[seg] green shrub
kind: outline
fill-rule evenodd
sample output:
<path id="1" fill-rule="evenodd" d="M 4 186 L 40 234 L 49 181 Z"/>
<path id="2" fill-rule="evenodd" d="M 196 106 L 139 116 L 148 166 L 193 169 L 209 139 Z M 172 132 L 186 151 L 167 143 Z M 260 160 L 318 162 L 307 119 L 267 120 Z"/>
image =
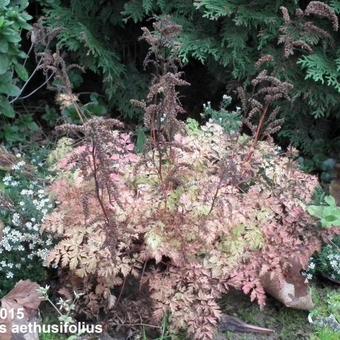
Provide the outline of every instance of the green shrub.
<path id="1" fill-rule="evenodd" d="M 123 9 L 124 0 L 104 3 L 90 0 L 77 0 L 72 2 L 48 0 L 37 0 L 43 7 L 46 17 L 46 25 L 52 29 L 58 29 L 57 46 L 63 50 L 69 52 L 70 57 L 88 71 L 100 76 L 103 86 L 99 85 L 99 90 L 104 91 L 108 103 L 127 119 L 134 118 L 138 120 L 138 110 L 130 104 L 129 99 L 143 97 L 147 88 L 147 78 L 141 72 L 136 69 L 135 60 L 141 57 L 136 55 L 138 38 L 140 31 L 134 28 L 132 32 L 124 27 L 123 18 L 120 13 Z M 92 90 L 98 91 L 98 87 Z"/>
<path id="2" fill-rule="evenodd" d="M 340 245 L 340 236 L 336 236 L 330 243 L 323 247 L 322 251 L 318 255 L 313 257 L 309 264 L 307 272 L 305 273 L 306 277 L 310 280 L 316 275 L 320 275 L 329 279 L 340 282 L 340 251 L 339 253 Z"/>
<path id="3" fill-rule="evenodd" d="M 16 115 L 12 103 L 21 93 L 20 85 L 28 80 L 28 74 L 25 68 L 23 60 L 28 56 L 21 50 L 20 41 L 21 43 L 21 35 L 24 30 L 32 29 L 28 22 L 32 17 L 26 13 L 26 8 L 28 5 L 28 0 L 21 1 L 1 0 L 0 3 L 0 125 L 0 139 L 4 139 L 7 141 L 13 141 L 18 135 L 19 130 L 15 126 L 11 126 L 12 120 Z"/>
<path id="4" fill-rule="evenodd" d="M 226 87 L 230 93 L 242 82 L 249 83 L 256 71 L 255 63 L 261 56 L 269 54 L 273 56 L 272 66 L 277 77 L 294 85 L 294 94 L 292 102 L 282 106 L 281 115 L 286 121 L 279 135 L 283 143 L 291 142 L 304 152 L 306 169 L 312 171 L 320 168 L 326 159 L 334 156 L 340 145 L 339 130 L 338 104 L 340 99 L 339 84 L 339 57 L 340 53 L 337 17 L 340 6 L 339 0 L 327 1 L 292 2 L 263 0 L 259 1 L 199 0 L 194 1 L 184 0 L 167 1 L 161 0 L 121 0 L 113 2 L 77 1 L 61 1 L 39 0 L 46 15 L 48 25 L 54 28 L 65 28 L 58 36 L 59 46 L 68 51 L 75 61 L 95 73 L 101 76 L 109 105 L 124 115 L 125 119 L 141 120 L 142 114 L 127 101 L 132 98 L 143 98 L 146 92 L 146 76 L 142 67 L 142 60 L 146 52 L 145 46 L 137 41 L 141 25 L 155 15 L 171 15 L 174 21 L 184 27 L 179 38 L 181 61 L 191 67 L 197 61 L 205 66 L 209 80 L 205 86 L 202 82 L 193 85 L 202 91 L 207 97 L 195 98 L 195 105 L 200 106 L 218 90 Z M 280 6 L 288 6 L 283 17 Z"/>
<path id="5" fill-rule="evenodd" d="M 44 280 L 46 273 L 44 266 L 45 261 L 49 251 L 53 244 L 51 237 L 42 235 L 40 231 L 40 225 L 45 215 L 51 211 L 53 204 L 48 197 L 47 193 L 44 188 L 45 180 L 43 176 L 45 164 L 37 157 L 32 160 L 33 166 L 27 164 L 23 156 L 18 154 L 13 160 L 11 168 L 6 171 L 0 171 L 1 184 L 0 191 L 0 271 L 1 275 L 0 288 L 0 296 L 2 296 L 12 288 L 19 279 L 30 279 L 34 281 L 40 282 Z"/>
<path id="6" fill-rule="evenodd" d="M 20 50 L 21 32 L 24 30 L 30 30 L 31 26 L 27 22 L 32 18 L 26 12 L 25 10 L 28 5 L 28 1 L 21 1 L 18 5 L 17 1 L 3 0 L 0 3 L 0 114 L 6 117 L 13 118 L 15 114 L 9 99 L 15 97 L 21 94 L 20 88 L 16 84 L 18 79 L 25 81 L 29 78 L 27 72 L 22 64 L 22 59 L 26 57 L 26 54 Z"/>
<path id="7" fill-rule="evenodd" d="M 319 219 L 320 219 L 321 226 L 324 228 L 336 227 L 340 227 L 340 207 L 337 207 L 335 199 L 331 196 L 326 196 L 322 205 L 310 205 L 307 210 L 308 210 L 309 214 Z"/>
<path id="8" fill-rule="evenodd" d="M 223 127 L 224 131 L 229 134 L 235 134 L 239 132 L 241 128 L 242 124 L 242 120 L 241 111 L 240 107 L 236 107 L 236 111 L 227 111 L 228 106 L 230 106 L 232 98 L 224 94 L 219 110 L 216 110 L 211 107 L 211 103 L 209 102 L 203 105 L 204 111 L 202 114 L 203 117 L 210 119 L 210 121 Z"/>
<path id="9" fill-rule="evenodd" d="M 315 274 L 318 274 L 336 281 L 340 281 L 340 236 L 336 236 L 333 240 L 329 240 L 329 243 L 322 248 L 322 250 L 318 255 L 314 256 L 309 264 L 308 269 L 305 274 L 308 280 L 311 280 Z M 322 192 L 318 194 L 317 201 L 320 201 L 315 205 L 310 205 L 307 209 L 308 213 L 320 220 L 321 227 L 324 228 L 340 227 L 340 207 L 337 207 L 335 200 L 332 196 L 325 196 Z"/>
<path id="10" fill-rule="evenodd" d="M 323 338 L 326 339 L 332 339 L 334 332 L 340 333 L 340 293 L 336 291 L 331 291 L 333 292 L 328 293 L 326 298 L 326 302 L 318 306 L 309 314 L 308 318 L 309 322 L 313 324 L 319 331 L 317 333 L 321 339 L 327 335 L 325 334 L 330 334 L 330 338 Z"/>

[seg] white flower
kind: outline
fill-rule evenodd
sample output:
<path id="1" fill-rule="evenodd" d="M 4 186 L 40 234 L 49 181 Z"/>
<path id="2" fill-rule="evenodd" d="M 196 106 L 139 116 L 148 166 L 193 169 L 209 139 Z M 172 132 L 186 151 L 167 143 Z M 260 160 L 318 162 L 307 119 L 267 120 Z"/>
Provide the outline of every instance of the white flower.
<path id="1" fill-rule="evenodd" d="M 14 165 L 12 166 L 12 170 L 19 170 L 25 166 L 26 162 L 22 160 L 23 161 L 20 161 Z"/>
<path id="2" fill-rule="evenodd" d="M 32 229 L 32 222 L 26 222 L 25 225 L 28 229 Z"/>
<path id="3" fill-rule="evenodd" d="M 315 269 L 315 263 L 311 262 L 308 267 L 312 270 Z"/>
<path id="4" fill-rule="evenodd" d="M 14 274 L 11 272 L 7 272 L 6 277 L 8 279 L 10 279 L 14 277 Z"/>
<path id="5" fill-rule="evenodd" d="M 337 266 L 337 261 L 336 260 L 332 260 L 331 262 L 330 260 L 330 263 L 333 268 Z"/>
<path id="6" fill-rule="evenodd" d="M 4 245 L 4 249 L 7 251 L 11 251 L 12 250 L 12 246 L 8 243 L 5 243 Z"/>
<path id="7" fill-rule="evenodd" d="M 20 215 L 18 213 L 14 213 L 12 217 L 12 222 L 15 226 L 19 226 L 20 224 Z"/>
<path id="8" fill-rule="evenodd" d="M 5 185 L 9 185 L 12 180 L 12 176 L 11 175 L 7 175 L 3 178 L 3 182 Z"/>

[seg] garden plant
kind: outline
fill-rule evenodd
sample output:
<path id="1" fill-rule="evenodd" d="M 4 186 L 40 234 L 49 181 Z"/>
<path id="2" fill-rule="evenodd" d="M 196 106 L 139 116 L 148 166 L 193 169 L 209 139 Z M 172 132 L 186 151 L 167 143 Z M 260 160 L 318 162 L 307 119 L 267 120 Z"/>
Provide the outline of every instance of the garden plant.
<path id="1" fill-rule="evenodd" d="M 303 339 L 324 340 L 337 339 L 340 333 L 340 214 L 339 197 L 340 137 L 339 96 L 340 90 L 339 1 L 250 1 L 204 0 L 187 1 L 137 0 L 100 1 L 0 0 L 0 340 L 15 340 L 14 327 L 35 325 L 35 331 L 27 331 L 33 339 L 87 339 L 89 329 L 100 330 L 99 339 L 263 339 L 292 339 L 298 335 Z"/>

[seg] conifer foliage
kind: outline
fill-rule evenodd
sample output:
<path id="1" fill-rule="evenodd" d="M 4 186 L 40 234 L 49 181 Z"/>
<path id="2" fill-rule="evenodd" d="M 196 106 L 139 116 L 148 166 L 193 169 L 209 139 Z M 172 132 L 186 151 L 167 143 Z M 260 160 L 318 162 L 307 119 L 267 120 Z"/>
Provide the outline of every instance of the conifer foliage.
<path id="1" fill-rule="evenodd" d="M 281 114 L 286 120 L 280 135 L 282 142 L 291 142 L 313 160 L 313 167 L 319 167 L 323 160 L 330 156 L 335 156 L 339 143 L 337 136 L 339 132 L 335 127 L 338 120 L 337 107 L 340 99 L 338 14 L 340 6 L 338 0 L 295 2 L 262 0 L 258 1 L 210 0 L 180 1 L 146 0 L 92 1 L 60 1 L 39 0 L 45 12 L 48 25 L 54 28 L 59 27 L 65 28 L 59 33 L 59 45 L 69 52 L 73 60 L 102 76 L 105 91 L 110 105 L 126 117 L 135 119 L 140 122 L 142 112 L 126 102 L 134 98 L 141 99 L 146 95 L 147 80 L 141 62 L 146 47 L 138 39 L 140 27 L 155 15 L 171 15 L 175 23 L 182 26 L 182 31 L 178 38 L 180 44 L 179 57 L 184 64 L 190 65 L 195 60 L 205 65 L 213 82 L 208 85 L 192 83 L 194 87 L 206 86 L 206 92 L 213 96 L 216 89 L 220 90 L 227 85 L 227 90 L 233 92 L 244 81 L 250 81 L 256 73 L 255 63 L 260 57 L 268 54 L 274 56 L 273 69 L 277 77 L 294 85 L 294 92 L 291 103 L 281 106 Z M 201 98 L 195 105 L 199 106 L 211 98 Z"/>

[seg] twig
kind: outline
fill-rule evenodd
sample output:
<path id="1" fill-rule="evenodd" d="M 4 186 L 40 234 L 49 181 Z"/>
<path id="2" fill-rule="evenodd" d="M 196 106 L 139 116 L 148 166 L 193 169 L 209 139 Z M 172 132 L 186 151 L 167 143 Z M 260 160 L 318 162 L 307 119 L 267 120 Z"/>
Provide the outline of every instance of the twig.
<path id="1" fill-rule="evenodd" d="M 264 328 L 248 324 L 237 318 L 232 316 L 227 315 L 223 314 L 221 320 L 219 330 L 222 331 L 240 332 L 243 333 L 252 333 L 265 334 L 269 335 L 274 333 L 276 332 L 272 329 Z"/>
<path id="2" fill-rule="evenodd" d="M 125 288 L 125 287 L 127 276 L 125 276 L 123 282 L 120 292 L 120 293 L 117 300 L 116 304 L 118 305 L 120 301 L 122 295 Z"/>
<path id="3" fill-rule="evenodd" d="M 54 73 L 52 73 L 43 83 L 30 93 L 27 95 L 22 97 L 18 97 L 17 100 L 22 100 L 26 99 L 31 96 L 39 90 L 48 83 L 51 78 L 56 74 Z"/>
<path id="4" fill-rule="evenodd" d="M 95 149 L 95 143 L 93 139 L 92 142 L 92 148 L 91 153 L 93 165 L 93 173 L 95 184 L 95 186 L 96 196 L 106 220 L 108 226 L 110 224 L 110 220 L 107 213 L 103 202 L 101 198 L 100 191 L 99 181 L 98 178 L 96 162 Z"/>
<path id="5" fill-rule="evenodd" d="M 30 54 L 33 49 L 34 45 L 34 43 L 32 42 L 30 47 L 27 53 L 27 55 L 24 61 L 23 66 L 25 67 L 26 64 Z"/>
<path id="6" fill-rule="evenodd" d="M 142 281 L 145 271 L 147 262 L 145 261 L 143 266 L 140 282 L 139 287 L 139 291 L 141 291 L 142 285 Z"/>
<path id="7" fill-rule="evenodd" d="M 30 76 L 24 84 L 20 91 L 20 92 L 15 98 L 10 101 L 10 104 L 12 104 L 19 98 L 23 91 L 26 87 L 30 81 L 36 73 L 39 70 L 42 63 L 42 59 L 41 57 L 36 67 Z"/>
<path id="8" fill-rule="evenodd" d="M 268 104 L 267 104 L 264 109 L 259 122 L 253 142 L 250 148 L 250 150 L 246 158 L 245 162 L 249 161 L 252 156 L 254 152 L 255 147 L 257 143 L 260 138 L 262 128 L 264 124 L 267 113 L 269 106 Z"/>

